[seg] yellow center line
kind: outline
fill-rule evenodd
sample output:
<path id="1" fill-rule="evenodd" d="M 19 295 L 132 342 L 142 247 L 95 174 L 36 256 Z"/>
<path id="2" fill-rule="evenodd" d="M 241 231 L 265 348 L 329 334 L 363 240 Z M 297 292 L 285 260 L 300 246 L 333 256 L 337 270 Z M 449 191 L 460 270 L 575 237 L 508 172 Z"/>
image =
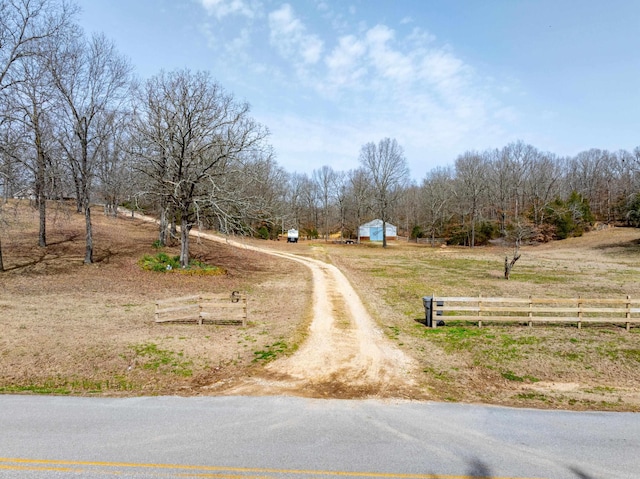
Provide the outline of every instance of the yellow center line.
<path id="1" fill-rule="evenodd" d="M 62 468 L 53 466 L 74 466 L 143 469 L 153 469 L 183 471 L 201 471 L 197 473 L 191 473 L 185 472 L 178 474 L 182 477 L 197 477 L 256 478 L 265 476 L 249 476 L 248 473 L 267 474 L 316 476 L 363 477 L 410 479 L 544 479 L 542 478 L 525 478 L 512 476 L 504 477 L 491 477 L 463 475 L 431 474 L 390 473 L 370 472 L 332 471 L 261 468 L 186 465 L 170 464 L 86 461 L 50 460 L 15 458 L 0 458 L 0 469 L 69 471 L 78 471 L 73 468 Z M 230 472 L 238 475 L 232 476 L 221 472 Z M 35 465 L 45 465 L 42 467 L 35 467 Z M 26 463 L 30 466 L 21 466 Z"/>

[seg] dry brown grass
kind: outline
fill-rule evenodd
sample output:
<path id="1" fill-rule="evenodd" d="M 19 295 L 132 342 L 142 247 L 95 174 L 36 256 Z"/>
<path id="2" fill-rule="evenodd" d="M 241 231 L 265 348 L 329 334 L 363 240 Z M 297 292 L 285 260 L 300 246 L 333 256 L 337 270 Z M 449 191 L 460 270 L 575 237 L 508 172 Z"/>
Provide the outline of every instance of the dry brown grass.
<path id="1" fill-rule="evenodd" d="M 83 265 L 84 240 L 82 216 L 70 212 L 67 205 L 51 205 L 48 228 L 48 247 L 37 248 L 37 213 L 24 202 L 4 210 L 10 226 L 2 231 L 5 271 L 0 276 L 0 391 L 11 392 L 27 391 L 80 394 L 200 394 L 213 382 L 238 375 L 251 374 L 256 353 L 279 341 L 293 350 L 300 340 L 308 317 L 310 286 L 307 270 L 301 265 L 220 244 L 192 242 L 192 255 L 202 261 L 224 267 L 229 273 L 223 276 L 194 276 L 144 271 L 136 263 L 145 254 L 154 254 L 153 242 L 157 235 L 154 225 L 124 217 L 112 218 L 94 210 L 95 265 Z M 248 327 L 154 323 L 154 302 L 158 299 L 208 292 L 228 292 L 245 289 L 250 295 Z M 171 254 L 179 254 L 176 247 L 165 249 Z"/>
<path id="2" fill-rule="evenodd" d="M 0 275 L 0 391 L 72 394 L 130 395 L 149 394 L 214 394 L 220 386 L 257 373 L 263 361 L 253 362 L 258 357 L 269 359 L 289 352 L 302 342 L 310 317 L 311 295 L 310 273 L 302 264 L 220 244 L 192 242 L 194 257 L 227 269 L 226 276 L 184 276 L 143 271 L 136 263 L 145 254 L 154 254 L 155 226 L 128 218 L 110 218 L 94 211 L 96 265 L 83 265 L 83 218 L 63 206 L 50 205 L 48 248 L 37 248 L 37 213 L 24 202 L 4 210 L 10 226 L 1 230 L 6 271 Z M 470 324 L 451 324 L 433 331 L 423 327 L 422 295 L 546 296 L 640 296 L 640 230 L 619 228 L 590 233 L 581 238 L 525 248 L 508 282 L 501 277 L 506 248 L 440 248 L 394 243 L 386 250 L 374 245 L 344 246 L 317 243 L 252 242 L 256 244 L 333 262 L 345 272 L 386 334 L 422 366 L 416 379 L 421 398 L 549 408 L 622 410 L 640 411 L 640 329 L 588 324 L 581 330 L 571 325 L 539 325 L 532 328 L 517 325 L 489 325 L 480 329 Z M 153 323 L 154 300 L 167 297 L 245 289 L 250 295 L 248 327 Z M 177 247 L 166 250 L 177 255 Z"/>

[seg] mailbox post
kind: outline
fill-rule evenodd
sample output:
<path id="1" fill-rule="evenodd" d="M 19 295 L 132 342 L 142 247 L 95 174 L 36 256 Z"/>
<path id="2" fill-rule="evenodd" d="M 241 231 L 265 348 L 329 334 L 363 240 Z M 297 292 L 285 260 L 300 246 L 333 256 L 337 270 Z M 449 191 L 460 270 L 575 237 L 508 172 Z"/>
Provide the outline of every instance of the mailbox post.
<path id="1" fill-rule="evenodd" d="M 426 296 L 422 298 L 422 299 L 425 310 L 425 317 L 426 321 L 425 325 L 430 328 L 434 327 L 433 322 L 433 296 Z"/>
<path id="2" fill-rule="evenodd" d="M 438 326 L 444 326 L 444 321 L 440 320 L 434 320 L 434 301 L 432 296 L 426 296 L 422 298 L 425 314 L 426 326 L 430 328 L 435 328 Z M 436 306 L 440 307 L 444 306 L 444 301 L 437 301 Z M 436 312 L 435 316 L 442 316 L 443 312 L 440 310 Z"/>

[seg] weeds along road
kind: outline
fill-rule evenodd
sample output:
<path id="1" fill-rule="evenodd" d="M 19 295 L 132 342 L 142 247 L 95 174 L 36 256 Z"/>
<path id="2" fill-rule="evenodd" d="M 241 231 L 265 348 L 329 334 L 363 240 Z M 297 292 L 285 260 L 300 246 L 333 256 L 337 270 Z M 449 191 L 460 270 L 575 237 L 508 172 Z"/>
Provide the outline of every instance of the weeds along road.
<path id="1" fill-rule="evenodd" d="M 629 413 L 586 413 L 525 410 L 467 405 L 418 402 L 330 400 L 283 397 L 154 397 L 121 399 L 0 395 L 0 479 L 58 478 L 165 478 L 169 477 L 262 478 L 355 478 L 470 479 L 474 478 L 531 479 L 630 479 L 639 477 L 640 415 Z"/>

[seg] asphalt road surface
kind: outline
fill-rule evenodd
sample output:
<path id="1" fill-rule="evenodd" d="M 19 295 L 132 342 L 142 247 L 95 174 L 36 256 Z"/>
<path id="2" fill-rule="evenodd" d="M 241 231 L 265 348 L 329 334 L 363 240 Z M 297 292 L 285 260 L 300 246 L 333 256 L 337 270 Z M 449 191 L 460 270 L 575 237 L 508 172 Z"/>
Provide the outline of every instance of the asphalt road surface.
<path id="1" fill-rule="evenodd" d="M 586 413 L 528 410 L 421 402 L 318 400 L 285 397 L 153 397 L 120 399 L 22 396 L 0 396 L 0 478 L 165 478 L 169 477 L 230 478 L 402 478 L 463 479 L 469 478 L 532 479 L 633 479 L 640 477 L 640 415 L 629 413 Z"/>

